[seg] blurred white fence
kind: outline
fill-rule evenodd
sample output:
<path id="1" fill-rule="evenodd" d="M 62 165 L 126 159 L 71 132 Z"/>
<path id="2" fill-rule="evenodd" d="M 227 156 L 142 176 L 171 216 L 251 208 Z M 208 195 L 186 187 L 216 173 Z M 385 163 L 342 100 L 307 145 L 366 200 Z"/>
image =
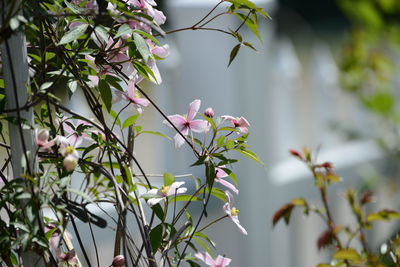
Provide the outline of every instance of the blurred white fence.
<path id="1" fill-rule="evenodd" d="M 259 50 L 258 54 L 242 48 L 232 66 L 226 69 L 229 53 L 236 43 L 227 37 L 213 32 L 187 31 L 168 36 L 166 41 L 172 45 L 172 55 L 164 64 L 164 89 L 157 92 L 158 98 L 166 100 L 167 114 L 183 113 L 193 99 L 202 99 L 202 110 L 210 106 L 220 115 L 244 116 L 250 121 L 251 127 L 250 145 L 266 164 L 266 169 L 245 159 L 238 167 L 236 174 L 241 192 L 237 198 L 240 213 L 239 218 L 249 232 L 249 236 L 242 236 L 233 224 L 228 221 L 215 227 L 211 234 L 218 247 L 217 254 L 225 254 L 233 259 L 231 266 L 307 267 L 316 265 L 326 254 L 318 252 L 316 244 L 317 238 L 324 228 L 317 218 L 304 219 L 300 214 L 294 214 L 292 223 L 288 228 L 281 223 L 274 230 L 271 223 L 273 212 L 283 204 L 301 196 L 317 200 L 311 175 L 305 172 L 306 168 L 299 167 L 296 162 L 289 159 L 288 149 L 306 146 L 314 149 L 322 144 L 321 160 L 331 160 L 344 179 L 332 194 L 335 199 L 341 199 L 346 187 L 360 183 L 359 170 L 369 164 L 379 167 L 382 162 L 382 155 L 372 142 L 348 142 L 332 131 L 328 124 L 335 121 L 357 130 L 368 131 L 368 125 L 357 101 L 340 91 L 338 69 L 328 45 L 316 40 L 310 40 L 307 62 L 298 56 L 299 52 L 288 38 L 277 37 L 274 32 L 274 21 L 261 21 L 260 29 L 263 40 L 262 44 L 248 32 L 244 38 L 251 41 Z M 217 1 L 180 1 L 172 0 L 167 2 L 167 14 L 171 28 L 190 26 L 203 16 Z M 165 168 L 176 173 L 187 172 L 186 166 L 191 163 L 192 157 L 183 150 L 177 152 L 170 143 L 165 147 Z M 339 219 L 348 217 L 349 212 L 341 201 L 335 201 L 334 211 Z M 385 225 L 369 236 L 378 242 L 393 229 Z M 256 2 L 273 16 L 274 1 L 260 1 Z M 218 202 L 209 215 L 220 214 L 221 208 Z M 232 18 L 215 24 L 220 26 L 229 23 L 240 23 Z"/>

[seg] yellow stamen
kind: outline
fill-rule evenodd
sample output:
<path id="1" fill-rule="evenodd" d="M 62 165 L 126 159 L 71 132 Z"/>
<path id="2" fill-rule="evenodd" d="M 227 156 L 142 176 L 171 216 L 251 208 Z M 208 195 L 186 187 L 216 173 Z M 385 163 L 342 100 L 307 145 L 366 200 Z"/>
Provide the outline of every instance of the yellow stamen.
<path id="1" fill-rule="evenodd" d="M 165 186 L 163 185 L 160 191 L 162 194 L 166 196 L 168 191 L 170 187 L 171 186 Z"/>
<path id="2" fill-rule="evenodd" d="M 232 207 L 231 210 L 231 215 L 234 216 L 238 215 L 239 211 L 239 210 L 234 207 Z"/>
<path id="3" fill-rule="evenodd" d="M 65 151 L 66 154 L 72 154 L 74 152 L 75 148 L 72 146 L 67 146 L 66 150 Z"/>

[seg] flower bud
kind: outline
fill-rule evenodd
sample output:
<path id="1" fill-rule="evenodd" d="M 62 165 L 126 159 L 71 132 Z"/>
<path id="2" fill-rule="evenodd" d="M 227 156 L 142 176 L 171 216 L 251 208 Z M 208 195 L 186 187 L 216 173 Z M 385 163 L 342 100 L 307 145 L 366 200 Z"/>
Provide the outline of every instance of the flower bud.
<path id="1" fill-rule="evenodd" d="M 63 166 L 68 172 L 72 171 L 76 168 L 78 161 L 78 159 L 72 154 L 70 154 L 66 156 L 63 161 Z"/>
<path id="2" fill-rule="evenodd" d="M 38 141 L 42 142 L 43 143 L 47 142 L 49 137 L 49 131 L 45 129 L 41 129 L 43 130 L 40 130 L 37 136 Z"/>
<path id="3" fill-rule="evenodd" d="M 204 112 L 204 114 L 206 117 L 213 118 L 214 114 L 214 112 L 212 108 L 211 107 L 207 108 Z"/>
<path id="4" fill-rule="evenodd" d="M 115 267 L 121 267 L 125 265 L 125 259 L 123 255 L 119 255 L 115 256 L 112 262 L 112 265 L 110 266 Z"/>

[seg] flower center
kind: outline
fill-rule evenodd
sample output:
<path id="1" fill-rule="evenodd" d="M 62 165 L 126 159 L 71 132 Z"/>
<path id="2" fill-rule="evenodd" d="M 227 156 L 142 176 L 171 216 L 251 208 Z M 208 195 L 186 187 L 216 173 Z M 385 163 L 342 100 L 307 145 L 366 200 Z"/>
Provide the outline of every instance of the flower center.
<path id="1" fill-rule="evenodd" d="M 168 191 L 170 187 L 171 186 L 165 186 L 163 185 L 160 191 L 162 194 L 166 196 Z"/>
<path id="2" fill-rule="evenodd" d="M 75 148 L 72 146 L 67 146 L 66 150 L 65 151 L 66 154 L 72 154 L 74 152 Z"/>
<path id="3" fill-rule="evenodd" d="M 239 210 L 234 207 L 232 207 L 231 210 L 231 215 L 234 216 L 238 215 L 239 211 Z"/>

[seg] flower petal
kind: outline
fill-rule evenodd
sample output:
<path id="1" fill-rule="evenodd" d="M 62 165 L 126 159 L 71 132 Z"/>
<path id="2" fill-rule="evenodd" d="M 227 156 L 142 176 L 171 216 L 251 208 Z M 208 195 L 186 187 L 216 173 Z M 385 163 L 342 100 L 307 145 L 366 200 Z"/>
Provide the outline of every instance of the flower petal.
<path id="1" fill-rule="evenodd" d="M 218 255 L 215 261 L 216 266 L 220 267 L 224 267 L 230 264 L 231 260 L 230 258 L 226 258 L 220 255 Z"/>
<path id="2" fill-rule="evenodd" d="M 134 103 L 144 107 L 147 107 L 150 103 L 150 101 L 148 99 L 144 98 L 134 98 L 133 101 Z"/>
<path id="3" fill-rule="evenodd" d="M 235 193 L 238 194 L 239 192 L 239 190 L 232 184 L 225 180 L 221 178 L 216 178 L 215 181 L 220 183 L 226 187 L 230 189 Z"/>
<path id="4" fill-rule="evenodd" d="M 199 259 L 205 263 L 210 266 L 215 266 L 216 263 L 212 257 L 207 253 L 209 252 L 198 252 L 194 254 L 195 257 Z"/>
<path id="5" fill-rule="evenodd" d="M 194 121 L 190 121 L 190 126 L 189 126 L 192 131 L 197 132 L 202 132 L 206 131 L 206 130 L 208 126 L 208 122 L 204 120 L 192 120 Z"/>
<path id="6" fill-rule="evenodd" d="M 169 190 L 168 190 L 166 195 L 168 196 L 175 195 L 175 191 L 182 185 L 186 183 L 183 181 L 180 182 L 175 182 L 170 185 Z"/>
<path id="7" fill-rule="evenodd" d="M 247 232 L 243 226 L 241 226 L 240 222 L 237 216 L 231 216 L 232 221 L 236 224 L 240 231 L 245 235 L 247 235 Z"/>
<path id="8" fill-rule="evenodd" d="M 186 124 L 186 120 L 183 116 L 176 114 L 177 115 L 172 115 L 168 116 L 168 118 L 177 128 L 182 127 Z M 171 127 L 173 126 L 166 120 L 164 120 L 163 123 Z"/>
<path id="9" fill-rule="evenodd" d="M 250 127 L 250 125 L 248 121 L 243 117 L 240 117 L 238 121 L 240 127 Z"/>
<path id="10" fill-rule="evenodd" d="M 232 208 L 233 204 L 233 196 L 229 191 L 225 191 L 225 194 L 227 199 L 227 203 L 229 203 L 230 210 Z"/>
<path id="11" fill-rule="evenodd" d="M 174 137 L 175 148 L 178 148 L 182 146 L 185 142 L 185 141 L 180 134 L 177 133 Z"/>
<path id="12" fill-rule="evenodd" d="M 187 116 L 187 121 L 192 121 L 198 111 L 200 107 L 201 101 L 197 99 L 190 103 L 189 106 Z"/>
<path id="13" fill-rule="evenodd" d="M 152 206 L 160 202 L 164 199 L 166 198 L 161 197 L 163 198 L 152 198 L 148 199 L 148 202 L 147 200 L 148 205 Z"/>
<path id="14" fill-rule="evenodd" d="M 229 175 L 221 168 L 225 168 L 227 166 L 223 165 L 219 167 L 217 167 L 215 168 L 216 174 L 216 178 L 219 178 L 226 177 Z"/>

